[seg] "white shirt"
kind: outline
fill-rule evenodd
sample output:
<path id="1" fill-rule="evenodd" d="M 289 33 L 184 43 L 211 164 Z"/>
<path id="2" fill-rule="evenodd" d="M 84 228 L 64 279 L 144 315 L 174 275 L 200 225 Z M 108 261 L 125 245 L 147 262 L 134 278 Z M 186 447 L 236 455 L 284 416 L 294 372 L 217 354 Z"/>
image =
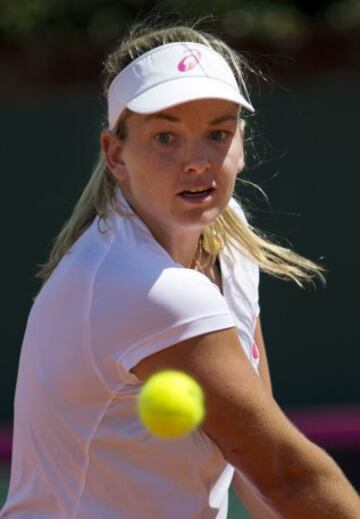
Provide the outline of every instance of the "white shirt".
<path id="1" fill-rule="evenodd" d="M 200 429 L 181 439 L 169 441 L 155 439 L 141 426 L 136 411 L 136 401 L 141 382 L 129 370 L 146 356 L 188 338 L 212 331 L 237 326 L 242 346 L 256 370 L 258 361 L 253 337 L 256 317 L 258 313 L 258 266 L 237 251 L 235 265 L 228 250 L 222 250 L 220 257 L 223 293 L 205 275 L 176 263 L 154 238 L 142 220 L 135 215 L 119 190 L 118 200 L 130 216 L 124 217 L 113 211 L 106 226 L 96 218 L 58 265 L 35 301 L 28 320 L 20 360 L 14 407 L 14 433 L 11 477 L 8 497 L 0 518 L 25 519 L 226 519 L 228 507 L 228 490 L 235 470 L 208 436 Z M 231 204 L 243 220 L 245 216 L 236 201 L 232 199 Z"/>

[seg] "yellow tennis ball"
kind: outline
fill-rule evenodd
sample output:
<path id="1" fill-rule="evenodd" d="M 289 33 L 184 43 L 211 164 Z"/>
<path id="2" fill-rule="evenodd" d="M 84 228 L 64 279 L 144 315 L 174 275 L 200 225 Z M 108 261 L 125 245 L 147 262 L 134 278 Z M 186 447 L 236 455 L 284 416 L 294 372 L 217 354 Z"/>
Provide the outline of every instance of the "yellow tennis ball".
<path id="1" fill-rule="evenodd" d="M 174 370 L 166 370 L 157 373 L 149 378 L 141 388 L 138 399 L 138 412 L 141 420 L 146 429 L 156 437 L 165 439 L 178 438 L 187 434 L 199 426 L 203 419 L 205 414 L 204 405 L 204 395 L 201 386 L 190 376 L 183 372 Z"/>

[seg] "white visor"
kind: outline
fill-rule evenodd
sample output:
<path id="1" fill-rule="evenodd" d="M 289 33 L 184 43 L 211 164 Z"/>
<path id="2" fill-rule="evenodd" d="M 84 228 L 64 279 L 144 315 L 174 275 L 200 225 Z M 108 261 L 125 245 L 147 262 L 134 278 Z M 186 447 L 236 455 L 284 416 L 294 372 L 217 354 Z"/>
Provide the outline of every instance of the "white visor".
<path id="1" fill-rule="evenodd" d="M 240 91 L 232 70 L 224 58 L 218 53 L 206 45 L 188 42 L 176 42 L 157 47 L 143 54 L 133 61 L 116 76 L 109 87 L 108 96 L 108 109 L 109 129 L 114 129 L 121 113 L 127 108 L 135 113 L 146 114 L 160 111 L 182 103 L 200 99 L 221 99 L 231 101 L 253 112 L 254 108 Z"/>

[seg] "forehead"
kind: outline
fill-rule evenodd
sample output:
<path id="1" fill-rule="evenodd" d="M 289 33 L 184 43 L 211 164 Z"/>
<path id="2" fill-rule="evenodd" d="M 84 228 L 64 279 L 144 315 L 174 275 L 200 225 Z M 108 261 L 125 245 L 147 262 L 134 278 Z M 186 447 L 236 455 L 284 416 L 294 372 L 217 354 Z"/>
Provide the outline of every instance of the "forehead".
<path id="1" fill-rule="evenodd" d="M 226 120 L 236 120 L 239 118 L 240 108 L 237 104 L 229 101 L 218 99 L 201 99 L 180 104 L 154 113 L 146 114 L 138 114 L 132 113 L 135 117 L 143 122 L 150 122 L 156 120 L 167 120 L 171 122 L 178 122 L 190 120 L 191 121 L 198 121 L 200 117 L 210 123 L 222 122 Z"/>

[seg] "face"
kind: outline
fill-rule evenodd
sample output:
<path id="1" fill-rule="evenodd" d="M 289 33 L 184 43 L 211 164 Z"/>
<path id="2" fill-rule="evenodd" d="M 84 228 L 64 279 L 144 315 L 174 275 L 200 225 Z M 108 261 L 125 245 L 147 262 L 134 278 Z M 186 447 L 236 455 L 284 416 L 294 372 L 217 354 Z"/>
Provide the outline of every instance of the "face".
<path id="1" fill-rule="evenodd" d="M 243 143 L 239 120 L 239 109 L 236 104 L 222 100 L 199 100 L 186 103 L 149 115 L 131 113 L 126 120 L 126 139 L 120 140 L 107 131 L 102 134 L 102 146 L 110 169 L 121 184 L 122 191 L 132 207 L 157 237 L 173 234 L 200 233 L 204 227 L 214 221 L 225 209 L 233 192 L 236 176 L 244 167 Z M 180 194 L 196 187 L 213 188 L 209 195 L 200 199 Z"/>

